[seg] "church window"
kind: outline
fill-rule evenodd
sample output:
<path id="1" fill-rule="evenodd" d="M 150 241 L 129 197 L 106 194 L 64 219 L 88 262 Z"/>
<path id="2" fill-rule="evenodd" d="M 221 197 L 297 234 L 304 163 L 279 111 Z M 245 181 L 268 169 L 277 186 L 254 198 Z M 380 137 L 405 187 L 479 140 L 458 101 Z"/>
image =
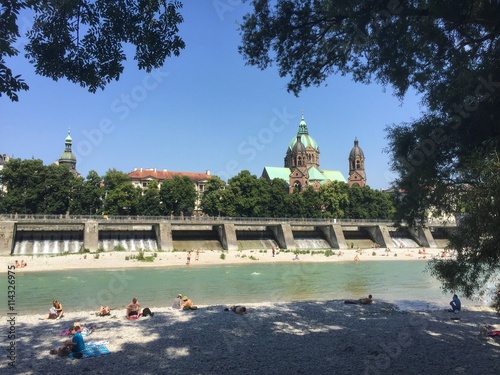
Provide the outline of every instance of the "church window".
<path id="1" fill-rule="evenodd" d="M 361 167 L 361 162 L 358 160 L 356 160 L 356 169 L 360 169 Z"/>

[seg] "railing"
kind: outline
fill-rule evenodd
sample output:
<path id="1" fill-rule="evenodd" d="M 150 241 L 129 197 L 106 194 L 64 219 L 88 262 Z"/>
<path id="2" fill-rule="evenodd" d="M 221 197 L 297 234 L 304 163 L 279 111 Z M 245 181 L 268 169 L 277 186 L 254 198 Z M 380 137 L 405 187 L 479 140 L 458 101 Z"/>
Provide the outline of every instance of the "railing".
<path id="1" fill-rule="evenodd" d="M 384 219 L 345 219 L 323 218 L 266 218 L 244 217 L 222 217 L 200 216 L 118 216 L 84 215 L 41 215 L 19 214 L 1 214 L 0 221 L 4 220 L 27 221 L 61 221 L 65 222 L 72 221 L 86 221 L 91 220 L 101 222 L 117 221 L 126 222 L 157 222 L 162 221 L 200 223 L 221 222 L 236 223 L 285 223 L 283 222 L 298 224 L 320 223 L 325 224 L 351 224 L 355 225 L 362 224 L 377 224 L 393 225 L 395 221 Z M 425 224 L 431 226 L 455 226 L 456 222 L 446 221 L 431 221 Z"/>

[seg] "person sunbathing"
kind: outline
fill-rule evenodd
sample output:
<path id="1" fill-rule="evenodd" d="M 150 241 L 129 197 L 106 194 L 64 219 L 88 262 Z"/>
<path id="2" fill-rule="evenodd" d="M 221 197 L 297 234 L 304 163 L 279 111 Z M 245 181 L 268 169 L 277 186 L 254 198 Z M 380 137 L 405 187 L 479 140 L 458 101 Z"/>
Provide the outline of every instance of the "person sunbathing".
<path id="1" fill-rule="evenodd" d="M 54 307 L 52 306 L 49 310 L 49 314 L 44 318 L 38 318 L 41 320 L 49 320 L 56 319 L 57 317 L 57 313 Z"/>
<path id="2" fill-rule="evenodd" d="M 371 293 L 367 298 L 364 298 L 356 300 L 345 300 L 344 303 L 347 304 L 358 304 L 371 305 L 373 301 Z"/>
<path id="3" fill-rule="evenodd" d="M 237 314 L 242 315 L 246 314 L 247 312 L 247 310 L 245 306 L 234 305 L 229 308 L 225 308 L 224 311 L 231 311 Z"/>
<path id="4" fill-rule="evenodd" d="M 105 316 L 110 315 L 110 310 L 109 306 L 107 306 L 105 307 L 101 306 L 98 313 L 99 316 Z"/>
<path id="5" fill-rule="evenodd" d="M 141 307 L 136 297 L 134 297 L 131 303 L 129 303 L 126 307 L 126 314 L 127 318 L 129 318 L 133 316 L 135 317 L 139 317 L 141 314 Z"/>
<path id="6" fill-rule="evenodd" d="M 178 294 L 176 298 L 174 299 L 173 303 L 172 308 L 177 309 L 181 309 L 182 301 L 182 294 Z"/>
<path id="7" fill-rule="evenodd" d="M 59 301 L 55 300 L 53 302 L 53 306 L 56 312 L 56 319 L 59 319 L 63 317 L 63 307 L 62 305 Z"/>
<path id="8" fill-rule="evenodd" d="M 194 306 L 194 305 L 191 299 L 190 299 L 186 296 L 183 297 L 183 302 L 181 305 L 181 309 L 186 310 L 193 310 L 197 309 L 197 306 Z"/>
<path id="9" fill-rule="evenodd" d="M 49 314 L 43 319 L 50 319 L 48 320 L 55 319 L 59 319 L 63 316 L 62 312 L 63 312 L 62 308 L 62 304 L 61 304 L 56 300 L 54 300 L 53 303 L 52 307 L 49 310 Z M 39 319 L 42 320 L 42 318 Z"/>

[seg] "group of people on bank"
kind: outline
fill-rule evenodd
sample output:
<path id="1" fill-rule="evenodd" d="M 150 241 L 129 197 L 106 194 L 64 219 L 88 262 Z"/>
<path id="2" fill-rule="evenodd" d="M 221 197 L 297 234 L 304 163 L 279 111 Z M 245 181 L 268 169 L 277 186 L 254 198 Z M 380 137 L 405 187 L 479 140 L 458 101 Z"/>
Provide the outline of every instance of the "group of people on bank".
<path id="1" fill-rule="evenodd" d="M 22 259 L 20 263 L 18 260 L 15 260 L 15 267 L 18 268 L 25 268 L 27 265 L 27 263 L 23 260 Z"/>

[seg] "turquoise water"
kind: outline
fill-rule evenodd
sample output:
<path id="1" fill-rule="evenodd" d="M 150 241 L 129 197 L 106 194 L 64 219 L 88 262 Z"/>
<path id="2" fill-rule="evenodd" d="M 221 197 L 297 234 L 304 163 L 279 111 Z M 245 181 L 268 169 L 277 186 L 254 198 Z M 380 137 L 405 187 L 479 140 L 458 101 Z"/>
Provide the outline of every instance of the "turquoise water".
<path id="1" fill-rule="evenodd" d="M 46 272 L 16 272 L 16 311 L 20 314 L 47 313 L 53 299 L 62 301 L 65 310 L 97 310 L 100 305 L 109 305 L 112 309 L 124 307 L 136 295 L 143 306 L 168 306 L 178 293 L 188 296 L 199 305 L 245 303 L 271 301 L 292 301 L 361 298 L 371 293 L 375 299 L 396 303 L 403 308 L 433 309 L 447 307 L 451 295 L 442 293 L 438 282 L 425 271 L 426 262 L 406 261 L 372 261 L 368 262 L 305 263 L 232 265 L 222 265 L 112 270 L 85 270 Z M 0 311 L 7 312 L 7 287 L 0 289 Z M 6 274 L 1 276 L 2 285 L 6 285 Z M 469 304 L 481 304 L 470 300 Z"/>

